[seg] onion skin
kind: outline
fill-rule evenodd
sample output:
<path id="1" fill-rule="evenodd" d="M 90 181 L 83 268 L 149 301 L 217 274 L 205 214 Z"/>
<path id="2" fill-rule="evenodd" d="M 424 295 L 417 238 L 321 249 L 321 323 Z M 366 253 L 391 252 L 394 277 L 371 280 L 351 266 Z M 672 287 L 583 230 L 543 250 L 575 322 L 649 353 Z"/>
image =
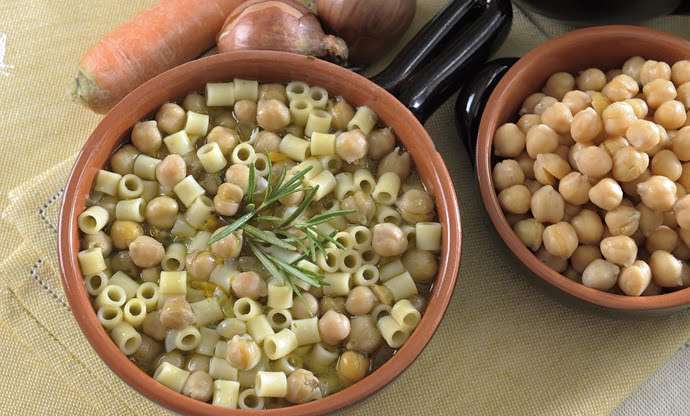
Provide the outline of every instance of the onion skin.
<path id="1" fill-rule="evenodd" d="M 416 12 L 416 0 L 316 0 L 318 15 L 323 23 L 330 32 L 336 34 L 344 39 L 350 48 L 350 62 L 354 64 L 367 65 L 380 58 L 405 32 L 409 27 Z"/>
<path id="2" fill-rule="evenodd" d="M 285 51 L 319 57 L 325 57 L 344 62 L 348 60 L 348 49 L 346 43 L 340 38 L 325 34 L 318 19 L 311 11 L 301 4 L 291 0 L 251 0 L 241 4 L 226 20 L 217 40 L 219 52 L 250 49 Z"/>

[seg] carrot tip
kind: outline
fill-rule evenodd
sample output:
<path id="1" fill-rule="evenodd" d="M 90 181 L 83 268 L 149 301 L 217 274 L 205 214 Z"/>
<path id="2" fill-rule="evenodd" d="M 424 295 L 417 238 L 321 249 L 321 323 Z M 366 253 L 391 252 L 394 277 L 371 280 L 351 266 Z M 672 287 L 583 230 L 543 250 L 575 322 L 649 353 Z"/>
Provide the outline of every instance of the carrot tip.
<path id="1" fill-rule="evenodd" d="M 78 74 L 70 83 L 70 93 L 74 102 L 89 108 L 93 111 L 100 114 L 106 113 L 112 107 L 111 102 L 112 97 L 108 92 L 99 87 L 95 81 L 81 70 L 79 70 Z"/>

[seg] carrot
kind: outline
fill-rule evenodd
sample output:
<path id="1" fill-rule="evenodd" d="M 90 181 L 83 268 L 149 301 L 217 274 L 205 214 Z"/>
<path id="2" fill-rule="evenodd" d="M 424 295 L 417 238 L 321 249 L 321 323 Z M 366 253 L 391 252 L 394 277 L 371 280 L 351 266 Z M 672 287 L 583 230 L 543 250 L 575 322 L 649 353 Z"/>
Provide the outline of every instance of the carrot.
<path id="1" fill-rule="evenodd" d="M 81 59 L 79 70 L 72 87 L 72 94 L 75 100 L 100 113 L 105 113 L 131 91 L 146 81 L 167 70 L 197 57 L 214 45 L 216 36 L 222 27 L 225 19 L 244 0 L 161 0 L 151 8 L 144 11 L 106 35 L 97 43 L 88 49 Z"/>

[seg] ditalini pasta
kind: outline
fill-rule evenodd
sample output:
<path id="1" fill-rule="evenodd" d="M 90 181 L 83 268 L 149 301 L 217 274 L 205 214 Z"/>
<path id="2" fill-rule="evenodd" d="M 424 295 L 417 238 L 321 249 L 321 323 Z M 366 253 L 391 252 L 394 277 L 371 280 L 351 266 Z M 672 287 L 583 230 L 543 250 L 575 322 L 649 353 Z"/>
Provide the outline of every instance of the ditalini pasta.
<path id="1" fill-rule="evenodd" d="M 134 140 L 114 153 L 109 165 L 95 174 L 93 193 L 76 222 L 82 239 L 77 257 L 96 316 L 119 350 L 160 383 L 180 394 L 221 407 L 255 410 L 308 402 L 340 390 L 364 377 L 399 349 L 423 322 L 422 316 L 438 265 L 443 227 L 437 221 L 432 197 L 425 189 L 392 132 L 368 106 L 354 107 L 341 97 L 332 97 L 325 89 L 296 80 L 286 85 L 238 79 L 207 84 L 204 94 L 196 92 L 161 107 L 154 120 L 145 121 L 133 129 Z"/>

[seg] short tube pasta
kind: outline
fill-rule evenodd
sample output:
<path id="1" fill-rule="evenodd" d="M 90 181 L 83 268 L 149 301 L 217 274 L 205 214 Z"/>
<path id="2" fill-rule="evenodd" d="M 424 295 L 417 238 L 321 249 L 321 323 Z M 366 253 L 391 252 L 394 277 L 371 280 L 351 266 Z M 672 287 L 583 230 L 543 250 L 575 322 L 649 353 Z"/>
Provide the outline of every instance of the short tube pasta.
<path id="1" fill-rule="evenodd" d="M 153 377 L 155 380 L 174 391 L 180 393 L 190 375 L 188 371 L 183 370 L 166 361 L 163 361 L 156 370 Z"/>
<path id="2" fill-rule="evenodd" d="M 280 285 L 268 284 L 268 294 L 267 307 L 274 309 L 287 309 L 293 306 L 293 292 L 291 287 L 286 285 Z"/>
<path id="3" fill-rule="evenodd" d="M 78 252 L 78 261 L 83 275 L 88 276 L 97 274 L 106 270 L 105 260 L 102 253 L 102 250 L 99 246 Z"/>
<path id="4" fill-rule="evenodd" d="M 318 327 L 318 317 L 313 317 L 311 318 L 293 320 L 290 327 L 292 332 L 296 335 L 297 341 L 299 346 L 314 344 L 321 342 L 320 333 Z"/>
<path id="5" fill-rule="evenodd" d="M 257 396 L 262 397 L 272 397 L 279 398 L 287 396 L 287 378 L 284 372 L 276 372 L 260 371 L 257 372 L 254 386 Z"/>
<path id="6" fill-rule="evenodd" d="M 166 146 L 167 150 L 172 154 L 185 155 L 193 151 L 194 151 L 194 146 L 186 130 L 182 130 L 180 131 L 165 137 L 163 141 Z"/>
<path id="7" fill-rule="evenodd" d="M 201 229 L 205 223 L 213 213 L 213 201 L 205 195 L 202 195 L 197 198 L 185 212 L 184 217 L 188 224 L 197 229 Z"/>
<path id="8" fill-rule="evenodd" d="M 234 105 L 235 100 L 234 87 L 234 82 L 228 82 L 224 83 L 206 83 L 206 105 L 209 107 L 215 107 L 230 106 Z"/>
<path id="9" fill-rule="evenodd" d="M 338 246 L 331 242 L 327 243 L 331 246 L 344 249 L 353 249 L 355 246 L 355 240 L 353 235 L 347 231 L 340 231 L 333 236 L 333 240 L 339 244 Z"/>
<path id="10" fill-rule="evenodd" d="M 192 253 L 206 249 L 208 246 L 208 241 L 211 235 L 211 233 L 207 231 L 198 231 L 191 239 L 188 244 L 188 252 Z"/>
<path id="11" fill-rule="evenodd" d="M 270 169 L 270 163 L 269 159 L 265 154 L 261 153 L 256 153 L 255 156 L 254 167 L 255 165 L 256 175 L 263 177 L 267 177 L 270 172 L 269 167 Z"/>
<path id="12" fill-rule="evenodd" d="M 362 226 L 350 226 L 346 231 L 351 235 L 353 240 L 353 244 L 352 248 L 360 250 L 364 250 L 371 247 L 372 232 L 368 227 Z"/>
<path id="13" fill-rule="evenodd" d="M 370 108 L 366 106 L 361 106 L 363 107 L 358 107 L 353 117 L 349 122 L 347 126 L 348 130 L 360 129 L 367 136 L 373 129 L 378 121 L 378 117 Z"/>
<path id="14" fill-rule="evenodd" d="M 336 183 L 336 187 L 335 191 L 336 197 L 339 201 L 341 201 L 351 195 L 355 192 L 355 187 L 353 178 L 353 174 L 349 172 L 343 172 L 335 175 Z"/>
<path id="15" fill-rule="evenodd" d="M 191 303 L 190 305 L 196 317 L 196 325 L 203 327 L 210 324 L 214 324 L 222 320 L 224 316 L 222 309 L 216 297 L 210 297 L 212 298 L 207 298 Z"/>
<path id="16" fill-rule="evenodd" d="M 260 344 L 264 342 L 266 338 L 274 334 L 275 333 L 266 315 L 260 314 L 248 320 L 246 325 L 247 331 L 258 344 Z"/>
<path id="17" fill-rule="evenodd" d="M 97 317 L 102 326 L 108 331 L 113 329 L 123 321 L 123 313 L 121 308 L 111 305 L 104 305 L 97 309 Z"/>
<path id="18" fill-rule="evenodd" d="M 205 194 L 205 190 L 196 180 L 191 174 L 181 181 L 174 186 L 173 190 L 180 200 L 187 208 L 191 206 L 194 201 L 199 197 Z"/>
<path id="19" fill-rule="evenodd" d="M 390 206 L 384 205 L 377 205 L 375 214 L 375 218 L 377 223 L 384 223 L 388 222 L 399 226 L 402 222 L 402 218 L 400 213 L 395 209 Z"/>
<path id="20" fill-rule="evenodd" d="M 143 192 L 143 183 L 142 179 L 137 176 L 133 174 L 128 174 L 123 176 L 118 184 L 118 196 L 122 199 L 131 199 L 139 197 Z"/>
<path id="21" fill-rule="evenodd" d="M 310 86 L 304 82 L 298 81 L 294 81 L 287 84 L 286 89 L 286 93 L 290 101 L 300 100 L 304 100 L 309 99 L 310 91 Z"/>
<path id="22" fill-rule="evenodd" d="M 370 264 L 375 265 L 376 263 L 377 265 L 380 260 L 380 256 L 371 248 L 365 248 L 361 253 L 363 264 Z"/>
<path id="23" fill-rule="evenodd" d="M 286 328 L 290 328 L 292 321 L 292 316 L 289 310 L 285 309 L 273 309 L 266 315 L 269 323 L 273 330 L 280 330 Z"/>
<path id="24" fill-rule="evenodd" d="M 171 335 L 173 337 L 174 343 L 175 348 L 184 351 L 190 351 L 195 349 L 199 344 L 201 340 L 201 335 L 198 329 L 194 326 L 188 326 L 184 328 L 179 330 L 169 332 L 169 336 Z"/>
<path id="25" fill-rule="evenodd" d="M 305 181 L 310 186 L 314 187 L 318 186 L 319 187 L 315 195 L 314 200 L 319 201 L 332 192 L 333 192 L 336 187 L 336 180 L 334 176 L 330 171 L 324 170 L 314 177 Z"/>
<path id="26" fill-rule="evenodd" d="M 96 298 L 94 303 L 98 307 L 102 307 L 106 305 L 113 306 L 119 308 L 125 304 L 127 300 L 126 294 L 123 288 L 119 286 L 112 285 L 108 285 L 102 290 Z"/>
<path id="27" fill-rule="evenodd" d="M 105 170 L 99 170 L 95 180 L 94 191 L 103 193 L 112 196 L 117 196 L 118 192 L 118 186 L 121 179 L 123 176 L 117 173 Z"/>
<path id="28" fill-rule="evenodd" d="M 394 277 L 404 273 L 407 271 L 404 266 L 400 258 L 398 258 L 384 265 L 379 268 L 380 274 L 380 281 L 384 282 Z"/>
<path id="29" fill-rule="evenodd" d="M 200 341 L 195 351 L 196 353 L 211 357 L 214 356 L 215 349 L 216 345 L 220 338 L 220 336 L 216 330 L 205 327 L 201 327 L 199 330 L 201 336 Z"/>
<path id="30" fill-rule="evenodd" d="M 327 284 L 323 288 L 324 295 L 329 296 L 345 296 L 349 293 L 350 289 L 350 279 L 351 275 L 349 273 L 338 272 L 334 273 L 326 273 L 323 281 Z"/>
<path id="31" fill-rule="evenodd" d="M 308 96 L 310 101 L 314 108 L 321 109 L 327 108 L 328 101 L 329 95 L 328 91 L 321 87 L 317 86 L 311 86 L 309 92 Z"/>
<path id="32" fill-rule="evenodd" d="M 221 380 L 215 380 L 213 386 L 213 393 L 212 404 L 219 407 L 235 409 L 238 407 L 238 402 L 240 385 L 237 381 Z"/>
<path id="33" fill-rule="evenodd" d="M 377 327 L 388 346 L 392 348 L 399 348 L 404 343 L 408 336 L 408 334 L 396 321 L 392 316 L 384 316 L 377 321 Z"/>
<path id="34" fill-rule="evenodd" d="M 332 273 L 337 271 L 338 267 L 340 252 L 337 248 L 326 248 L 323 254 L 319 254 L 317 258 L 317 263 L 320 268 L 326 272 Z"/>
<path id="35" fill-rule="evenodd" d="M 371 171 L 367 169 L 359 169 L 355 171 L 353 178 L 356 189 L 368 194 L 372 193 L 376 186 L 376 181 Z"/>
<path id="36" fill-rule="evenodd" d="M 146 316 L 147 312 L 146 306 L 142 300 L 137 298 L 132 298 L 128 300 L 123 309 L 124 316 L 124 320 L 132 326 L 136 328 L 141 326 Z"/>
<path id="37" fill-rule="evenodd" d="M 265 353 L 270 360 L 277 360 L 288 355 L 298 347 L 298 342 L 296 334 L 291 330 L 286 328 L 275 334 L 269 336 L 264 339 L 263 348 Z"/>
<path id="38" fill-rule="evenodd" d="M 111 285 L 115 285 L 123 288 L 125 292 L 127 301 L 128 300 L 136 296 L 139 285 L 138 283 L 125 273 L 121 271 L 118 271 L 111 276 L 109 283 Z"/>
<path id="39" fill-rule="evenodd" d="M 231 160 L 233 164 L 237 164 L 250 165 L 254 164 L 256 160 L 256 153 L 254 148 L 248 143 L 239 143 L 233 150 L 231 154 Z"/>
<path id="40" fill-rule="evenodd" d="M 392 308 L 392 307 L 386 304 L 378 304 L 371 310 L 370 315 L 375 321 L 377 321 L 384 316 L 386 316 L 390 315 Z"/>
<path id="41" fill-rule="evenodd" d="M 243 321 L 248 321 L 258 315 L 262 313 L 262 309 L 261 305 L 257 302 L 249 298 L 245 297 L 236 300 L 233 306 L 233 310 L 235 317 Z"/>
<path id="42" fill-rule="evenodd" d="M 373 286 L 378 282 L 379 278 L 379 269 L 374 266 L 370 264 L 366 264 L 361 266 L 354 272 L 353 277 L 353 281 L 355 285 L 360 286 Z"/>
<path id="43" fill-rule="evenodd" d="M 440 223 L 432 222 L 417 222 L 415 232 L 416 240 L 416 247 L 422 250 L 433 251 L 439 251 L 441 247 L 442 231 L 442 226 Z"/>
<path id="44" fill-rule="evenodd" d="M 209 116 L 205 114 L 201 114 L 191 111 L 187 111 L 187 118 L 185 128 L 185 130 L 190 137 L 195 137 L 204 136 L 208 133 L 209 120 Z"/>
<path id="45" fill-rule="evenodd" d="M 137 176 L 143 179 L 148 180 L 156 180 L 156 167 L 162 160 L 148 156 L 144 154 L 139 154 L 136 158 L 134 162 L 133 169 L 133 173 Z"/>
<path id="46" fill-rule="evenodd" d="M 179 215 L 176 220 L 171 230 L 171 234 L 178 237 L 187 238 L 192 237 L 196 234 L 197 230 L 193 227 L 185 220 L 183 215 Z"/>
<path id="47" fill-rule="evenodd" d="M 246 389 L 241 392 L 239 396 L 238 403 L 240 409 L 259 410 L 264 409 L 265 405 L 264 399 L 256 395 L 256 391 L 253 389 Z"/>
<path id="48" fill-rule="evenodd" d="M 342 251 L 340 258 L 339 256 L 338 269 L 342 272 L 344 272 L 349 274 L 353 272 L 357 269 L 362 265 L 362 259 L 360 254 L 358 251 L 350 249 L 346 249 Z"/>
<path id="49" fill-rule="evenodd" d="M 105 271 L 92 275 L 86 276 L 84 280 L 87 292 L 92 296 L 97 296 L 109 283 L 110 274 Z"/>
<path id="50" fill-rule="evenodd" d="M 136 199 L 122 200 L 117 203 L 115 209 L 115 217 L 119 220 L 139 222 L 144 222 L 145 206 L 146 204 L 144 198 L 134 198 Z"/>
<path id="51" fill-rule="evenodd" d="M 312 350 L 310 352 L 308 360 L 310 364 L 310 368 L 316 370 L 325 369 L 329 367 L 332 363 L 336 361 L 339 355 L 337 350 L 333 351 L 328 348 L 320 343 L 313 346 Z"/>
<path id="52" fill-rule="evenodd" d="M 147 203 L 154 198 L 160 194 L 160 188 L 158 182 L 153 181 L 145 181 L 147 180 L 141 182 L 143 187 L 141 196 Z"/>
<path id="53" fill-rule="evenodd" d="M 237 77 L 234 81 L 234 93 L 236 101 L 244 100 L 248 100 L 256 102 L 258 99 L 258 82 L 254 80 L 237 79 Z"/>
<path id="54" fill-rule="evenodd" d="M 293 171 L 297 172 L 302 170 L 309 169 L 304 176 L 305 179 L 310 179 L 316 176 L 324 170 L 324 169 L 319 160 L 314 158 L 310 158 L 305 160 L 295 167 Z M 289 172 L 288 176 L 292 175 Z"/>
<path id="55" fill-rule="evenodd" d="M 236 381 L 238 378 L 238 370 L 230 365 L 230 363 L 223 358 L 215 357 L 211 357 L 209 364 L 209 373 L 214 379 L 218 379 L 231 380 Z"/>
<path id="56" fill-rule="evenodd" d="M 197 156 L 205 171 L 209 173 L 215 173 L 219 172 L 227 166 L 227 162 L 217 142 L 211 142 L 204 145 L 197 150 Z"/>
<path id="57" fill-rule="evenodd" d="M 136 298 L 141 300 L 144 304 L 146 308 L 147 312 L 151 312 L 157 309 L 157 307 L 160 296 L 159 288 L 157 284 L 153 282 L 145 282 L 138 286 L 136 293 Z"/>
<path id="58" fill-rule="evenodd" d="M 174 243 L 169 245 L 165 253 L 161 262 L 161 266 L 164 271 L 169 272 L 180 272 L 184 269 L 186 256 L 186 248 L 184 244 L 178 243 Z M 161 272 L 161 277 L 160 279 L 162 284 L 163 277 Z"/>
<path id="59" fill-rule="evenodd" d="M 391 311 L 391 315 L 393 318 L 404 331 L 411 332 L 418 324 L 421 319 L 421 313 L 413 306 L 409 300 L 405 299 L 401 299 L 394 304 Z"/>
<path id="60" fill-rule="evenodd" d="M 303 161 L 307 159 L 309 152 L 310 147 L 310 143 L 307 141 L 291 134 L 287 134 L 287 135 L 283 137 L 279 145 L 279 151 L 284 154 L 288 157 L 293 160 L 299 161 Z"/>
<path id="61" fill-rule="evenodd" d="M 332 116 L 327 112 L 323 110 L 315 108 L 309 113 L 305 127 L 305 136 L 310 137 L 315 133 L 327 133 L 330 129 L 332 120 Z"/>
<path id="62" fill-rule="evenodd" d="M 133 326 L 126 322 L 121 322 L 110 330 L 110 335 L 111 337 L 122 353 L 128 356 L 133 354 L 140 348 L 142 341 L 142 337 Z"/>
<path id="63" fill-rule="evenodd" d="M 319 132 L 315 132 L 311 134 L 310 149 L 311 155 L 316 156 L 331 156 L 335 155 L 335 146 L 336 138 L 335 134 L 331 134 Z"/>
<path id="64" fill-rule="evenodd" d="M 407 298 L 418 293 L 415 283 L 408 271 L 403 273 L 390 279 L 383 283 L 385 287 L 389 289 L 393 295 L 396 301 L 405 298 Z"/>
<path id="65" fill-rule="evenodd" d="M 305 99 L 297 99 L 292 101 L 291 99 L 289 107 L 293 123 L 298 126 L 304 127 L 307 123 L 309 115 L 313 110 L 313 106 L 309 100 Z"/>
<path id="66" fill-rule="evenodd" d="M 174 295 L 185 295 L 187 290 L 187 271 L 162 271 L 160 275 L 159 287 L 161 295 L 169 296 Z"/>
<path id="67" fill-rule="evenodd" d="M 81 231 L 86 234 L 95 234 L 102 230 L 106 226 L 109 221 L 109 213 L 105 208 L 98 206 L 91 206 L 78 216 L 78 226 Z"/>
<path id="68" fill-rule="evenodd" d="M 337 172 L 341 170 L 343 166 L 343 162 L 338 156 L 334 155 L 329 155 L 327 156 L 320 156 L 319 160 L 323 168 L 323 169 L 327 169 L 333 172 Z"/>
<path id="69" fill-rule="evenodd" d="M 391 172 L 387 172 L 380 176 L 378 181 L 372 193 L 373 198 L 378 204 L 389 205 L 393 204 L 396 200 L 400 189 L 401 183 L 400 177 L 395 173 Z"/>

